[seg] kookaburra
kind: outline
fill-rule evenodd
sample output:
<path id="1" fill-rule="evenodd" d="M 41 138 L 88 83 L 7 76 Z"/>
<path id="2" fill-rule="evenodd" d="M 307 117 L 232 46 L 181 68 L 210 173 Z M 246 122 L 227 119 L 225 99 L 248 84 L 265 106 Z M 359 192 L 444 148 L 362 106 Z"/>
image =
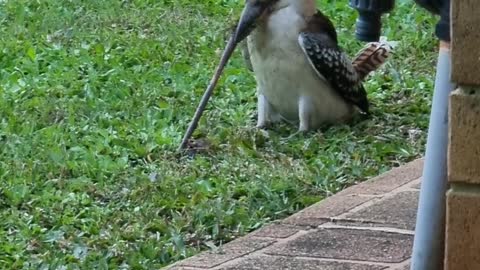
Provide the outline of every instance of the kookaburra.
<path id="1" fill-rule="evenodd" d="M 387 58 L 390 47 L 385 43 L 370 43 L 352 62 L 339 46 L 336 31 L 331 21 L 316 8 L 315 0 L 246 0 L 246 4 L 233 35 L 233 41 L 236 45 L 246 39 L 246 44 L 248 48 L 247 55 L 257 83 L 258 112 L 257 127 L 265 127 L 274 122 L 282 120 L 299 123 L 299 131 L 306 131 L 319 128 L 323 124 L 333 124 L 348 121 L 357 112 L 369 114 L 369 103 L 362 82 L 366 75 L 380 66 Z"/>
<path id="2" fill-rule="evenodd" d="M 247 38 L 246 56 L 249 68 L 254 72 L 257 83 L 258 111 L 257 127 L 263 128 L 274 122 L 282 120 L 299 123 L 300 132 L 319 128 L 322 124 L 347 122 L 357 111 L 369 115 L 369 103 L 362 82 L 365 77 L 384 63 L 391 49 L 390 43 L 376 42 L 370 43 L 359 52 L 353 61 L 349 60 L 338 44 L 336 31 L 332 23 L 326 16 L 316 9 L 315 0 L 246 0 L 246 4 L 232 36 L 227 45 L 214 75 L 181 142 L 179 149 L 183 149 L 188 145 L 189 139 L 193 133 L 224 68 L 236 46 Z"/>

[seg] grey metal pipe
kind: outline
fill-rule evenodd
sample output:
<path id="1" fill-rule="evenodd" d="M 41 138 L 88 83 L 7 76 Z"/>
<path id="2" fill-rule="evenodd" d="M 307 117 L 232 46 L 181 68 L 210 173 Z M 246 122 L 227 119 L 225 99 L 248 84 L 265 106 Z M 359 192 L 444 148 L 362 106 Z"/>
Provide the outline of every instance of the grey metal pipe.
<path id="1" fill-rule="evenodd" d="M 448 113 L 449 95 L 454 87 L 450 80 L 451 65 L 450 52 L 449 48 L 441 46 L 438 57 L 437 69 L 428 135 L 420 194 L 413 248 L 411 270 L 437 270 L 442 269 L 443 262 L 444 248 L 445 216 L 445 203 L 447 184 L 447 158 L 448 136 Z"/>

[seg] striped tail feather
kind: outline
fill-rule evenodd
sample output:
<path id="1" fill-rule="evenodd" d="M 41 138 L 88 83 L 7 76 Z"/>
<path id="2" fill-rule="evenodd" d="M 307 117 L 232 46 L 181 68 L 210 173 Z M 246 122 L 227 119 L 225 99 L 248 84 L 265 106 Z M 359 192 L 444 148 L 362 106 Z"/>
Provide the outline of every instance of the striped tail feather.
<path id="1" fill-rule="evenodd" d="M 391 45 L 386 42 L 371 42 L 366 45 L 353 59 L 352 64 L 355 69 L 356 70 L 360 80 L 363 80 L 367 75 L 376 70 L 383 64 L 386 62 L 393 48 Z"/>

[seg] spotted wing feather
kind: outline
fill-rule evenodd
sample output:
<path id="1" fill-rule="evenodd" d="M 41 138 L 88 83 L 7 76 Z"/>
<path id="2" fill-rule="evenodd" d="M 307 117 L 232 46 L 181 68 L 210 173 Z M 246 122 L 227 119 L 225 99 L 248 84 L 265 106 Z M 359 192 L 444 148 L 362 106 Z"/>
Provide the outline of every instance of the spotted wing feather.
<path id="1" fill-rule="evenodd" d="M 347 101 L 356 106 L 365 113 L 369 113 L 369 105 L 366 92 L 358 77 L 357 73 L 351 61 L 332 39 L 329 35 L 323 32 L 311 32 L 305 31 L 300 33 L 299 38 L 299 43 L 312 67 L 320 77 L 326 80 L 337 93 Z"/>

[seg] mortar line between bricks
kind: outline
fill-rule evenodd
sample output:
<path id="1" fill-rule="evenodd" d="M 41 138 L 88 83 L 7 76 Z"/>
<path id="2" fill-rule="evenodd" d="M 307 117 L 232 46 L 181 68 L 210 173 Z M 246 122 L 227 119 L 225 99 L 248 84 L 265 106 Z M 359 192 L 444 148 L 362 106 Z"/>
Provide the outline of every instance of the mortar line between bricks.
<path id="1" fill-rule="evenodd" d="M 280 238 L 276 239 L 277 241 L 266 247 L 258 250 L 254 253 L 259 252 L 265 249 L 270 248 L 273 246 L 286 243 L 296 239 L 304 235 L 317 230 L 317 228 L 313 228 L 309 230 L 301 230 L 290 236 L 286 238 Z"/>
<path id="2" fill-rule="evenodd" d="M 334 258 L 318 258 L 312 257 L 298 256 L 294 256 L 295 258 L 304 259 L 314 260 L 328 262 L 348 263 L 354 264 L 371 265 L 389 267 L 392 265 L 388 263 L 379 262 L 376 262 L 361 260 L 338 259 Z M 284 257 L 294 257 L 292 256 L 281 256 Z"/>
<path id="3" fill-rule="evenodd" d="M 378 262 L 362 260 L 351 260 L 347 259 L 327 258 L 313 257 L 301 256 L 293 256 L 278 254 L 259 253 L 257 254 L 250 254 L 249 258 L 254 259 L 262 256 L 266 257 L 279 258 L 293 258 L 302 260 L 306 260 L 322 262 L 330 262 L 345 263 L 363 265 L 370 265 L 386 267 L 396 267 L 399 263 L 392 263 Z M 220 265 L 218 265 L 213 268 L 209 268 L 208 270 L 219 270 L 225 267 L 233 266 L 242 261 L 245 257 L 241 260 L 236 260 L 239 258 L 232 260 L 228 261 Z"/>
<path id="4" fill-rule="evenodd" d="M 354 194 L 359 197 L 370 198 L 375 199 L 379 199 L 383 197 L 383 194 L 381 195 L 363 194 Z M 350 194 L 349 194 L 350 196 L 352 195 Z"/>
<path id="5" fill-rule="evenodd" d="M 168 265 L 164 267 L 160 268 L 161 269 L 169 270 L 172 269 L 179 269 L 177 268 L 184 270 L 209 270 L 212 268 L 208 268 L 197 266 L 187 266 L 179 264 L 179 263 L 183 261 L 183 260 L 170 265 Z"/>
<path id="6" fill-rule="evenodd" d="M 176 266 L 178 267 L 182 267 L 179 269 L 184 270 L 209 270 L 209 268 L 204 268 L 194 267 L 180 266 Z M 168 266 L 171 267 L 173 266 Z M 163 269 L 162 267 L 161 269 Z"/>
<path id="7" fill-rule="evenodd" d="M 406 184 L 388 192 L 381 194 L 355 194 L 356 196 L 375 199 L 380 199 L 389 194 L 397 194 L 402 192 L 411 191 L 420 191 L 418 190 L 420 189 L 412 187 L 417 184 L 418 184 L 417 179 L 411 181 Z M 401 188 L 403 189 L 399 190 L 397 190 Z M 351 195 L 353 194 L 349 194 L 347 196 Z"/>
<path id="8" fill-rule="evenodd" d="M 387 227 L 370 227 L 352 226 L 348 226 L 338 225 L 330 223 L 327 223 L 320 225 L 319 228 L 326 229 L 345 229 L 362 230 L 375 231 L 386 232 L 402 234 L 407 235 L 414 235 L 414 231 L 407 230 L 395 228 Z"/>
<path id="9" fill-rule="evenodd" d="M 405 185 L 405 186 L 409 186 L 410 189 L 418 190 L 419 189 L 412 187 L 414 186 L 421 183 L 421 181 L 423 177 L 424 176 L 421 176 L 411 181 L 406 184 Z"/>
<path id="10" fill-rule="evenodd" d="M 349 215 L 367 208 L 381 201 L 392 197 L 398 194 L 399 193 L 408 191 L 415 192 L 413 191 L 417 192 L 419 191 L 415 189 L 411 189 L 411 186 L 417 184 L 417 180 L 421 178 L 416 178 L 405 184 L 401 186 L 400 186 L 393 190 L 383 194 L 383 195 L 372 196 L 372 199 L 361 204 L 343 213 L 336 216 L 330 218 L 340 219 L 344 219 Z"/>
<path id="11" fill-rule="evenodd" d="M 357 212 L 370 207 L 383 199 L 385 198 L 383 197 L 380 197 L 376 198 L 372 198 L 372 199 L 365 202 L 342 213 L 340 214 L 329 218 L 330 220 L 335 219 L 345 219 L 349 214 Z"/>
<path id="12" fill-rule="evenodd" d="M 409 189 L 405 189 L 404 192 L 408 192 L 406 191 L 411 192 L 419 192 L 419 189 L 411 188 L 407 188 Z"/>
<path id="13" fill-rule="evenodd" d="M 399 270 L 406 269 L 403 267 L 408 266 L 411 262 L 411 258 L 408 259 L 402 262 L 398 263 L 392 265 L 389 269 L 394 270 Z"/>
<path id="14" fill-rule="evenodd" d="M 395 266 L 398 264 L 393 263 L 379 262 L 363 260 L 342 259 L 336 258 L 326 258 L 318 257 L 298 256 L 294 256 L 279 254 L 264 254 L 264 256 L 275 257 L 292 258 L 299 259 L 316 261 L 325 262 L 330 262 L 347 263 L 352 264 L 371 265 L 389 267 Z"/>
<path id="15" fill-rule="evenodd" d="M 365 224 L 374 225 L 385 225 L 384 223 L 366 219 L 350 218 L 330 218 L 329 221 L 322 224 L 317 227 L 319 227 L 324 224 L 336 224 L 340 222 L 347 223 L 356 224 L 360 224 L 367 225 Z M 360 227 L 364 227 L 362 226 L 357 226 Z"/>
<path id="16" fill-rule="evenodd" d="M 403 185 L 400 186 L 384 194 L 385 195 L 393 194 L 397 194 L 401 192 L 409 191 L 410 189 L 414 189 L 411 187 L 417 184 L 419 179 L 421 179 L 421 177 L 419 177 L 414 179 L 413 179 Z"/>

